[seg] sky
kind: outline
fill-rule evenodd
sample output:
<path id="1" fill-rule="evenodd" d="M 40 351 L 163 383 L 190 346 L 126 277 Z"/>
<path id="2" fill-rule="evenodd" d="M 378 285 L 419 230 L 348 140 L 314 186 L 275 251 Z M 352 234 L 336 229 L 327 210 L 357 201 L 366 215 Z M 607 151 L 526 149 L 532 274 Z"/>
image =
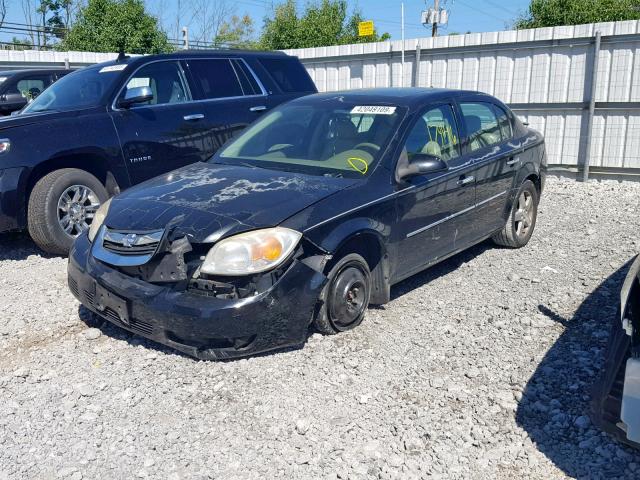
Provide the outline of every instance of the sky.
<path id="1" fill-rule="evenodd" d="M 440 30 L 439 34 L 494 31 L 509 29 L 516 17 L 527 8 L 531 0 L 440 0 L 449 11 L 449 24 Z M 396 0 L 364 0 L 356 1 L 348 0 L 350 8 L 359 8 L 366 19 L 373 20 L 378 31 L 391 33 L 392 39 L 401 39 L 401 2 Z M 432 5 L 434 0 L 405 0 L 405 38 L 429 36 L 431 32 L 420 24 L 421 11 Z M 272 0 L 225 0 L 229 3 L 235 4 L 236 13 L 241 14 L 247 13 L 255 19 L 256 30 L 260 30 L 264 17 L 272 11 Z M 178 0 L 146 0 L 149 10 L 172 26 L 176 15 Z M 20 1 L 11 1 L 6 21 L 25 23 Z M 0 38 L 7 40 L 12 38 L 13 34 L 0 33 Z M 297 0 L 300 7 L 305 4 L 306 0 Z M 170 37 L 176 36 L 171 32 Z"/>

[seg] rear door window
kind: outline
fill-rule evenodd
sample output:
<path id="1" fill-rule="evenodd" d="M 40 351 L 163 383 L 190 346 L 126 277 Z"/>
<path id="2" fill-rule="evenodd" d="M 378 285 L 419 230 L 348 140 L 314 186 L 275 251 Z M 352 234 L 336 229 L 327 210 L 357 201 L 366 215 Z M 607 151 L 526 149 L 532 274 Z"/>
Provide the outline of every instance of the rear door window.
<path id="1" fill-rule="evenodd" d="M 242 60 L 238 59 L 233 59 L 232 61 L 242 88 L 244 95 L 259 95 L 263 94 L 263 92 L 256 80 L 253 74 Z"/>
<path id="2" fill-rule="evenodd" d="M 16 85 L 17 91 L 25 98 L 30 101 L 37 97 L 51 83 L 49 75 L 41 75 L 37 76 L 27 77 L 18 81 Z"/>
<path id="3" fill-rule="evenodd" d="M 493 107 L 497 117 L 498 121 L 499 128 L 501 133 L 502 140 L 505 141 L 511 138 L 513 136 L 511 122 L 509 117 L 505 110 L 498 106 L 493 103 Z"/>
<path id="4" fill-rule="evenodd" d="M 460 107 L 468 138 L 468 144 L 471 151 L 475 151 L 490 146 L 500 143 L 503 139 L 496 115 L 491 104 L 478 102 L 465 102 L 460 104 Z"/>
<path id="5" fill-rule="evenodd" d="M 215 99 L 244 96 L 244 92 L 238 75 L 229 59 L 204 59 L 200 60 L 188 60 L 188 66 L 201 100 L 202 99 Z"/>
<path id="6" fill-rule="evenodd" d="M 295 92 L 299 92 L 314 91 L 314 86 L 303 65 L 294 58 L 288 58 L 261 58 L 259 61 L 268 72 L 281 90 L 286 93 Z"/>
<path id="7" fill-rule="evenodd" d="M 153 93 L 153 99 L 146 103 L 146 105 L 157 105 L 182 103 L 189 100 L 190 98 L 182 72 L 177 62 L 154 62 L 140 68 L 128 82 L 120 97 L 123 99 L 128 89 L 145 86 L 150 87 Z"/>

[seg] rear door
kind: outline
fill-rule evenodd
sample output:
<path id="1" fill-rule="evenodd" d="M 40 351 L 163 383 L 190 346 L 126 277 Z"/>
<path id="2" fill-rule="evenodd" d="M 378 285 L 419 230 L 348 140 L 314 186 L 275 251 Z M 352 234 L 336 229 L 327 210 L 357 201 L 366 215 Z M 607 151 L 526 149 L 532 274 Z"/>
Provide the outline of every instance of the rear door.
<path id="1" fill-rule="evenodd" d="M 209 157 L 229 139 L 240 133 L 248 124 L 252 122 L 268 109 L 267 97 L 266 92 L 261 86 L 253 73 L 242 58 L 198 58 L 183 61 L 185 68 L 188 72 L 200 120 L 205 127 L 206 134 L 201 140 L 205 158 Z"/>
<path id="2" fill-rule="evenodd" d="M 443 159 L 449 167 L 448 171 L 413 177 L 407 180 L 408 185 L 400 193 L 397 206 L 399 215 L 397 244 L 400 249 L 396 252 L 397 266 L 396 279 L 403 278 L 424 268 L 424 266 L 465 246 L 469 237 L 475 200 L 475 168 L 462 153 L 460 142 L 460 135 L 453 102 L 447 102 L 440 104 L 431 104 L 419 115 L 408 136 L 399 161 L 409 161 L 413 155 L 421 153 L 437 156 Z"/>
<path id="3" fill-rule="evenodd" d="M 467 139 L 465 146 L 469 159 L 477 166 L 476 181 L 476 235 L 479 237 L 490 234 L 504 225 L 504 213 L 520 160 L 519 153 L 511 143 L 513 129 L 510 118 L 505 110 L 482 97 L 482 100 L 468 99 L 460 99 L 459 106 Z"/>
<path id="4" fill-rule="evenodd" d="M 182 166 L 199 161 L 204 158 L 199 140 L 206 132 L 206 126 L 197 115 L 200 111 L 198 105 L 191 101 L 191 94 L 183 70 L 178 61 L 165 60 L 152 62 L 141 67 L 129 78 L 114 102 L 111 116 L 120 139 L 123 153 L 132 184 L 137 183 Z M 124 97 L 127 89 L 142 86 L 149 86 L 154 94 L 153 99 L 145 104 L 139 104 L 127 109 L 116 108 L 117 99 Z"/>

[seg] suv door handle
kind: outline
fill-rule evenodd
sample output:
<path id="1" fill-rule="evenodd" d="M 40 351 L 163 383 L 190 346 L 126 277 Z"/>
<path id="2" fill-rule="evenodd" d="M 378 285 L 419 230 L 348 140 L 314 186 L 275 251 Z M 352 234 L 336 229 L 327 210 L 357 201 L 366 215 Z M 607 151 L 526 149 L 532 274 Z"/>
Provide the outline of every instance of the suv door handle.
<path id="1" fill-rule="evenodd" d="M 186 115 L 182 118 L 186 121 L 190 121 L 199 120 L 204 118 L 204 114 L 189 114 L 191 115 Z"/>
<path id="2" fill-rule="evenodd" d="M 473 182 L 475 180 L 474 176 L 463 176 L 457 181 L 457 185 L 463 186 L 461 185 L 466 185 Z"/>
<path id="3" fill-rule="evenodd" d="M 267 107 L 263 105 L 259 105 L 261 106 L 254 106 L 249 109 L 252 112 L 258 112 L 267 110 Z"/>
<path id="4" fill-rule="evenodd" d="M 506 165 L 511 166 L 518 164 L 520 162 L 520 158 L 518 157 L 511 157 L 506 163 Z"/>

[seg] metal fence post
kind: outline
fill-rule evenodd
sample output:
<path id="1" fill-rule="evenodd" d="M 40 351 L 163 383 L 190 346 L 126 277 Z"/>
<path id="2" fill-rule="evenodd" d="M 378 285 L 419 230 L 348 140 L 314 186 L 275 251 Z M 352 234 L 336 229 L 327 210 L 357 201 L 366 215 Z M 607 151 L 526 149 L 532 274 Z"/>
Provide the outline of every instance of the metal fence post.
<path id="1" fill-rule="evenodd" d="M 583 164 L 582 181 L 585 182 L 589 180 L 589 174 L 593 124 L 593 120 L 595 111 L 596 95 L 598 68 L 599 57 L 601 42 L 601 32 L 597 31 L 595 35 L 595 40 L 593 52 L 592 73 L 590 92 L 587 129 L 585 152 L 585 156 Z"/>
<path id="2" fill-rule="evenodd" d="M 419 84 L 419 82 L 420 76 L 419 78 L 420 68 L 420 62 L 421 52 L 420 43 L 419 39 L 416 43 L 415 56 L 414 80 L 413 86 L 418 88 Z"/>

